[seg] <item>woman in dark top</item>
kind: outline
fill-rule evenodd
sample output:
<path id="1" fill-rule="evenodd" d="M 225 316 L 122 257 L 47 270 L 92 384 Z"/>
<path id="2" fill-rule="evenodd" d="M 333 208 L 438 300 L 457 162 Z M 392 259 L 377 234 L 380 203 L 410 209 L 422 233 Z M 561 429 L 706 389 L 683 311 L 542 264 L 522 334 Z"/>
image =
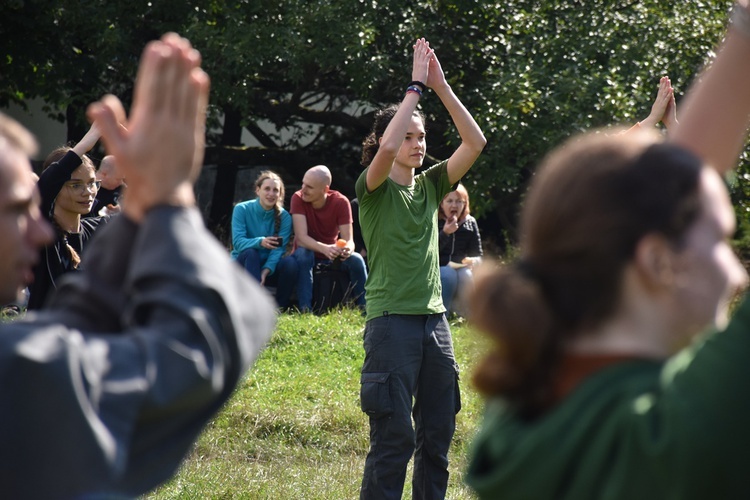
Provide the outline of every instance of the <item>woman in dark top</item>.
<path id="1" fill-rule="evenodd" d="M 481 238 L 476 220 L 470 214 L 469 196 L 465 187 L 459 183 L 456 189 L 445 196 L 440 205 L 438 216 L 440 271 L 443 303 L 448 313 L 460 313 L 460 304 L 455 304 L 466 287 L 472 283 L 472 268 L 480 262 L 482 254 Z"/>
<path id="2" fill-rule="evenodd" d="M 45 162 L 45 169 L 41 175 L 38 184 L 41 197 L 41 207 L 43 215 L 52 223 L 56 234 L 55 241 L 41 250 L 39 262 L 34 269 L 34 280 L 29 289 L 28 309 L 33 310 L 42 308 L 49 293 L 57 287 L 57 282 L 62 274 L 79 268 L 81 264 L 81 254 L 97 228 L 107 218 L 81 218 L 90 211 L 100 185 L 95 176 L 95 167 L 91 161 L 84 153 L 94 146 L 99 137 L 99 132 L 93 125 L 82 140 L 73 148 L 65 147 L 57 149 L 50 154 Z"/>

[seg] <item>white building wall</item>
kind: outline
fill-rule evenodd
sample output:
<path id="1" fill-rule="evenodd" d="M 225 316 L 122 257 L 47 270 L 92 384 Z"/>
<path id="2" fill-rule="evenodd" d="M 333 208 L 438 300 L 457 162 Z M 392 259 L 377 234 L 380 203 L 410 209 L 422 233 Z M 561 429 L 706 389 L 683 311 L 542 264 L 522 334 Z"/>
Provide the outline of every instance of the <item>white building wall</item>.
<path id="1" fill-rule="evenodd" d="M 37 154 L 33 159 L 42 161 L 50 151 L 65 144 L 67 135 L 67 128 L 65 123 L 61 123 L 50 119 L 44 111 L 42 111 L 43 101 L 39 100 L 27 101 L 28 110 L 25 110 L 18 105 L 12 104 L 8 108 L 0 110 L 20 123 L 33 133 L 39 144 L 39 150 Z"/>

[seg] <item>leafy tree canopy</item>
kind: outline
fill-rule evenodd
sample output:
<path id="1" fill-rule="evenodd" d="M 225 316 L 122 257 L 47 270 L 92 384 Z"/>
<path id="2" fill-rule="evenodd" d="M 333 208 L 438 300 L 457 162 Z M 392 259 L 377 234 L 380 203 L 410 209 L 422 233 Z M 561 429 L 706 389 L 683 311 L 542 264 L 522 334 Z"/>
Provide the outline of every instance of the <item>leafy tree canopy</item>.
<path id="1" fill-rule="evenodd" d="M 731 0 L 621 0 L 509 0 L 493 3 L 480 0 L 427 0 L 409 3 L 391 0 L 234 0 L 167 2 L 162 0 L 121 2 L 95 1 L 12 0 L 0 24 L 6 54 L 0 61 L 0 105 L 42 96 L 52 117 L 69 122 L 70 138 L 80 138 L 85 128 L 82 111 L 87 103 L 108 92 L 129 98 L 138 57 L 144 44 L 169 29 L 186 35 L 201 52 L 212 81 L 212 116 L 216 131 L 209 136 L 206 161 L 220 166 L 222 177 L 214 196 L 213 223 L 228 220 L 237 168 L 256 166 L 275 168 L 294 186 L 308 167 L 322 162 L 332 169 L 337 187 L 349 195 L 360 168 L 360 143 L 369 130 L 372 111 L 382 105 L 399 101 L 410 78 L 412 41 L 425 36 L 436 50 L 451 85 L 476 118 L 490 142 L 466 180 L 475 213 L 491 222 L 482 227 L 500 239 L 514 235 L 515 216 L 525 185 L 538 161 L 550 148 L 577 131 L 614 124 L 631 125 L 648 114 L 661 75 L 669 74 L 679 96 L 709 59 L 724 29 Z M 448 157 L 460 139 L 435 95 L 428 92 L 421 104 L 428 117 L 428 153 L 434 160 Z M 241 143 L 241 130 L 249 131 L 255 140 L 253 145 Z M 738 182 L 734 192 L 739 205 L 747 198 Z M 749 175 L 743 167 L 738 178 Z"/>

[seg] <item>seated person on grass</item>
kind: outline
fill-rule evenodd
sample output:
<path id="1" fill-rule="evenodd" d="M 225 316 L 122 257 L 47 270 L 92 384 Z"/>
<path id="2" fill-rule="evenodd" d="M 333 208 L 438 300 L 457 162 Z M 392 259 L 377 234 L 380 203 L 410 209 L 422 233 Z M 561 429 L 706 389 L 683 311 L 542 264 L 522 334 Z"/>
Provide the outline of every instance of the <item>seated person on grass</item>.
<path id="1" fill-rule="evenodd" d="M 269 278 L 273 278 L 273 283 L 277 286 L 276 297 L 280 307 L 285 308 L 289 306 L 289 299 L 296 280 L 290 278 L 282 280 L 276 280 L 282 269 L 288 268 L 284 274 L 288 277 L 297 275 L 297 262 L 289 256 L 285 256 L 285 249 L 292 235 L 292 222 L 290 214 L 283 208 L 285 191 L 283 182 L 279 175 L 271 171 L 261 171 L 255 182 L 256 198 L 239 203 L 234 207 L 232 221 L 232 239 L 233 249 L 230 255 L 241 265 L 262 285 L 270 284 Z"/>
<path id="2" fill-rule="evenodd" d="M 463 315 L 461 300 L 465 291 L 471 287 L 473 280 L 473 267 L 481 262 L 482 252 L 481 237 L 476 219 L 470 215 L 470 207 L 468 191 L 462 184 L 458 184 L 455 190 L 448 193 L 441 202 L 438 212 L 440 275 L 441 280 L 443 304 L 447 312 L 453 314 Z"/>
<path id="3" fill-rule="evenodd" d="M 330 189 L 332 178 L 330 171 L 327 167 L 320 165 L 309 169 L 304 176 L 301 189 L 291 197 L 291 211 L 295 237 L 295 249 L 292 255 L 298 265 L 297 286 L 298 307 L 302 311 L 312 310 L 313 270 L 316 261 L 338 261 L 349 276 L 352 287 L 352 297 L 357 306 L 364 309 L 365 305 L 364 289 L 367 273 L 363 258 L 353 250 L 351 206 L 347 197 L 337 191 Z M 336 245 L 338 239 L 344 240 L 347 244 L 341 247 Z M 279 279 L 293 279 L 296 277 L 280 274 Z"/>

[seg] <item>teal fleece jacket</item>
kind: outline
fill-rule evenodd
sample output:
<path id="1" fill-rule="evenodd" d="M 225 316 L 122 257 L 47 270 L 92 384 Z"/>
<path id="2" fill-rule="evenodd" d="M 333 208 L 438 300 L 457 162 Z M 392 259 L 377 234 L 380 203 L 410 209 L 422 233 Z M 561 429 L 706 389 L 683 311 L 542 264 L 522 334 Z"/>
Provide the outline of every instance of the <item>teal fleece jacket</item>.
<path id="1" fill-rule="evenodd" d="M 281 223 L 278 235 L 282 237 L 283 241 L 275 250 L 269 250 L 261 246 L 261 242 L 265 237 L 274 236 L 275 216 L 274 210 L 264 210 L 257 198 L 239 203 L 234 207 L 232 221 L 232 240 L 233 248 L 230 256 L 235 260 L 244 249 L 251 248 L 258 250 L 263 268 L 268 268 L 271 274 L 275 273 L 276 266 L 283 255 L 292 233 L 292 221 L 291 216 L 285 209 L 281 209 Z"/>
<path id="2" fill-rule="evenodd" d="M 509 406 L 499 400 L 489 402 L 482 428 L 474 443 L 466 480 L 482 499 L 569 499 L 573 500 L 650 499 L 750 499 L 750 354 L 750 303 L 746 298 L 726 331 L 708 335 L 667 361 L 629 361 L 610 366 L 588 377 L 560 404 L 542 417 L 530 422 L 520 419 Z"/>

